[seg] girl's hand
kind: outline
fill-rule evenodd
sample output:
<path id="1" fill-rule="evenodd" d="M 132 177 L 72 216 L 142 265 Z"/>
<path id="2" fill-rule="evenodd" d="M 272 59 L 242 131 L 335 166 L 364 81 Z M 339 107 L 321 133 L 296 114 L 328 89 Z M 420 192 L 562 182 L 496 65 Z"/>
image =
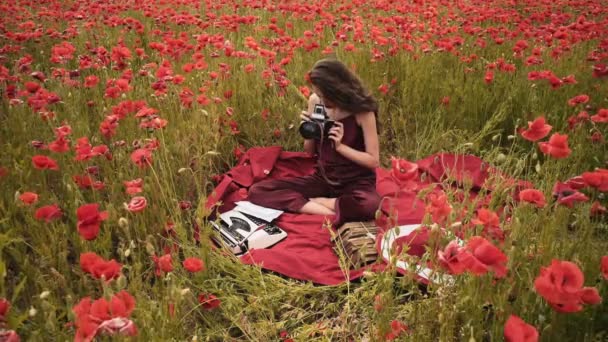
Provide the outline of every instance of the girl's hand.
<path id="1" fill-rule="evenodd" d="M 334 148 L 336 149 L 341 145 L 341 141 L 343 137 L 344 133 L 343 123 L 342 123 L 338 121 L 334 121 L 332 128 L 330 128 L 329 133 L 329 138 L 334 141 Z"/>
<path id="2" fill-rule="evenodd" d="M 301 118 L 301 122 L 307 121 L 311 121 L 310 117 L 310 113 L 307 111 L 301 111 L 300 118 Z"/>

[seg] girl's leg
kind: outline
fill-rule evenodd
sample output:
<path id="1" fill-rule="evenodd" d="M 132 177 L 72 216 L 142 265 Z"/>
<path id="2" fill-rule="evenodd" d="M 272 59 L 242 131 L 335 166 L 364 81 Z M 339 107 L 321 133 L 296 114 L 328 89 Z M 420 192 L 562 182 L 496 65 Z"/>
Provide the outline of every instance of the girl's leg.
<path id="1" fill-rule="evenodd" d="M 311 198 L 310 201 L 315 202 L 322 205 L 323 206 L 332 210 L 333 211 L 335 211 L 335 203 L 337 198 L 317 197 L 313 198 Z"/>
<path id="2" fill-rule="evenodd" d="M 315 197 L 328 195 L 330 190 L 323 180 L 315 175 L 310 176 L 298 177 L 283 179 L 272 179 L 264 180 L 251 186 L 248 192 L 248 200 L 255 204 L 284 211 L 327 215 L 334 214 L 321 205 L 310 201 L 309 199 Z"/>
<path id="3" fill-rule="evenodd" d="M 355 221 L 363 221 L 373 219 L 380 204 L 381 198 L 376 191 L 375 180 L 363 180 L 354 182 L 340 192 L 340 196 L 336 200 L 335 205 L 336 217 L 333 225 L 337 227 L 346 222 Z"/>
<path id="4" fill-rule="evenodd" d="M 309 214 L 326 215 L 335 215 L 335 211 L 311 199 L 298 211 L 301 213 Z"/>

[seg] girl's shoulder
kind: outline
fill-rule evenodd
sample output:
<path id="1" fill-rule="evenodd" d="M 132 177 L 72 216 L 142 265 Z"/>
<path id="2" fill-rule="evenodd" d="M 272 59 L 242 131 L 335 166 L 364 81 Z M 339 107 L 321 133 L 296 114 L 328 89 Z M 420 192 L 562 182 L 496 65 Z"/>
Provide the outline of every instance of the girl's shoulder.
<path id="1" fill-rule="evenodd" d="M 366 121 L 370 120 L 374 120 L 375 122 L 375 114 L 372 112 L 362 112 L 358 113 L 352 115 L 354 116 L 358 126 L 362 126 L 362 124 Z"/>

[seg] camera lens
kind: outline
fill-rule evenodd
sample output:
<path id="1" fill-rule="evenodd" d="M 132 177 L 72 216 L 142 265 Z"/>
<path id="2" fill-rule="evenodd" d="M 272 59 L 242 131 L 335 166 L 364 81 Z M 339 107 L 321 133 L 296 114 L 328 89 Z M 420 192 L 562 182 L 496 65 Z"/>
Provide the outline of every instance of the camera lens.
<path id="1" fill-rule="evenodd" d="M 320 139 L 320 129 L 318 125 L 314 122 L 313 122 L 308 121 L 304 122 L 300 125 L 299 130 L 300 134 L 306 139 Z"/>

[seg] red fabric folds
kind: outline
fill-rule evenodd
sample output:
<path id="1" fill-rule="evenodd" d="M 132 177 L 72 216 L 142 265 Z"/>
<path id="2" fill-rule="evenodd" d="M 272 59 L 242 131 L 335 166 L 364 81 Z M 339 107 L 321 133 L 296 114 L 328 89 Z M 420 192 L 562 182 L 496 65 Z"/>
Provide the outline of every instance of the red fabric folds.
<path id="1" fill-rule="evenodd" d="M 277 224 L 287 232 L 287 238 L 269 249 L 251 250 L 240 258 L 244 264 L 253 264 L 288 277 L 324 285 L 335 285 L 361 277 L 365 269 L 381 270 L 384 265 L 380 264 L 345 273 L 340 267 L 328 229 L 323 227 L 323 223 L 334 218 L 315 215 L 284 213 L 277 220 Z M 380 168 L 376 169 L 377 181 L 377 189 L 380 196 L 391 199 L 382 203 L 383 210 L 388 213 L 388 206 L 392 205 L 398 212 L 398 225 L 421 223 L 425 213 L 425 202 L 416 198 L 418 191 L 442 180 L 449 175 L 458 183 L 466 182 L 473 185 L 473 193 L 483 186 L 489 175 L 497 172 L 480 159 L 470 155 L 436 154 L 418 161 L 418 176 L 405 183 L 397 183 L 393 178 L 390 170 Z M 238 164 L 225 174 L 214 190 L 207 198 L 206 208 L 216 207 L 214 212 L 224 212 L 233 208 L 236 201 L 247 200 L 247 189 L 257 181 L 267 178 L 282 178 L 306 175 L 314 173 L 315 159 L 309 153 L 283 151 L 280 146 L 250 148 L 241 158 Z M 525 183 L 520 183 L 524 187 L 532 187 Z M 437 190 L 441 189 L 437 183 Z M 221 206 L 215 206 L 221 202 Z"/>

